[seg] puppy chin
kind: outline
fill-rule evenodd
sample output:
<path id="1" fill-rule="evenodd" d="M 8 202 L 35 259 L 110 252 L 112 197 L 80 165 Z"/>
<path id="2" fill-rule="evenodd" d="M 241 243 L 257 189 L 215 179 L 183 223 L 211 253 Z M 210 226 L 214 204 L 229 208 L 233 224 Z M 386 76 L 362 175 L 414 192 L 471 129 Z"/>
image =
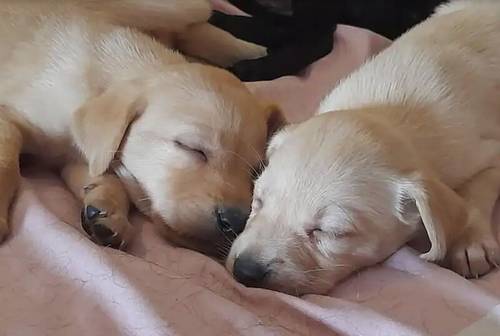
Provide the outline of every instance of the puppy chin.
<path id="1" fill-rule="evenodd" d="M 315 280 L 309 279 L 297 279 L 293 280 L 292 277 L 287 277 L 287 279 L 270 279 L 264 283 L 263 282 L 262 288 L 263 288 L 275 291 L 283 292 L 283 293 L 295 296 L 299 296 L 311 294 L 320 295 L 324 295 L 332 291 L 336 284 L 334 280 L 330 281 L 330 279 L 319 279 Z"/>
<path id="2" fill-rule="evenodd" d="M 173 227 L 167 224 L 167 223 L 162 217 L 157 214 L 151 214 L 151 218 L 156 227 L 157 231 L 169 242 L 178 247 L 186 248 L 205 254 L 212 256 L 217 256 L 217 244 L 213 240 L 203 239 L 193 235 L 189 235 L 178 231 Z"/>

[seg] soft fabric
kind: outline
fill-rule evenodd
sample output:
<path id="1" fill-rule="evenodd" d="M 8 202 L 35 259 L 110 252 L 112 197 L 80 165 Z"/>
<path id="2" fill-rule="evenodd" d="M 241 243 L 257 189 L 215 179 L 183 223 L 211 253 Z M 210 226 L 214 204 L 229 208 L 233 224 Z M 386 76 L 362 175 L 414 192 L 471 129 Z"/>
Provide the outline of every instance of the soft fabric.
<path id="1" fill-rule="evenodd" d="M 468 281 L 447 270 L 420 260 L 414 250 L 405 247 L 382 265 L 372 267 L 351 277 L 327 296 L 307 296 L 299 298 L 265 290 L 245 288 L 234 281 L 221 265 L 202 254 L 171 246 L 155 233 L 152 224 L 140 215 L 133 215 L 133 223 L 138 226 L 140 232 L 127 253 L 97 246 L 87 239 L 80 228 L 79 204 L 54 174 L 33 167 L 22 172 L 25 177 L 11 216 L 12 234 L 6 243 L 0 246 L 0 336 L 83 336 L 230 335 L 360 335 L 373 336 L 438 335 L 500 335 L 500 273 L 496 272 L 478 280 Z M 249 84 L 262 97 L 282 104 L 290 120 L 299 121 L 312 114 L 322 96 L 342 78 L 366 59 L 388 45 L 388 41 L 374 34 L 358 29 L 340 26 L 335 36 L 336 46 L 332 54 L 316 63 L 299 78 L 283 78 L 270 82 Z"/>

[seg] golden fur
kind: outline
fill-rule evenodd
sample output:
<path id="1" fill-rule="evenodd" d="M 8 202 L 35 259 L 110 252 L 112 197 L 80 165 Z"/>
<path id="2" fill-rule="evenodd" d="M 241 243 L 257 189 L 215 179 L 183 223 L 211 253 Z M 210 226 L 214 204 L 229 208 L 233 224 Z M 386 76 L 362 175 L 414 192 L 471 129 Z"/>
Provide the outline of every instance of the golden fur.
<path id="1" fill-rule="evenodd" d="M 301 124 L 289 126 L 272 138 L 269 149 L 269 164 L 255 184 L 253 212 L 245 230 L 234 243 L 227 262 L 228 270 L 234 271 L 235 261 L 242 256 L 267 267 L 265 276 L 258 285 L 296 294 L 325 292 L 351 273 L 363 267 L 382 261 L 418 234 L 425 231 L 431 243 L 430 250 L 422 255 L 423 259 L 440 263 L 467 277 L 477 277 L 499 266 L 500 249 L 491 227 L 491 216 L 500 188 L 500 2 L 481 0 L 451 3 L 441 8 L 435 16 L 405 34 L 391 46 L 342 82 L 323 101 L 318 115 Z"/>
<path id="2" fill-rule="evenodd" d="M 279 111 L 258 101 L 241 82 L 227 72 L 207 65 L 190 63 L 172 47 L 179 47 L 192 56 L 220 65 L 227 65 L 239 60 L 262 56 L 266 51 L 260 47 L 238 40 L 206 23 L 211 11 L 208 2 L 203 0 L 154 1 L 110 0 L 62 1 L 50 0 L 22 1 L 0 1 L 0 107 L 0 188 L 0 241 L 8 234 L 8 209 L 19 183 L 19 154 L 24 153 L 34 154 L 44 162 L 61 169 L 64 180 L 86 206 L 91 205 L 103 211 L 98 221 L 120 237 L 122 249 L 133 236 L 133 229 L 127 218 L 130 201 L 167 228 L 174 240 L 203 251 L 214 252 L 217 244 L 225 240 L 217 229 L 214 208 L 222 204 L 247 209 L 251 200 L 252 169 L 260 165 L 271 123 Z M 170 47 L 160 43 L 145 32 L 162 37 Z M 205 48 L 194 48 L 201 43 Z"/>

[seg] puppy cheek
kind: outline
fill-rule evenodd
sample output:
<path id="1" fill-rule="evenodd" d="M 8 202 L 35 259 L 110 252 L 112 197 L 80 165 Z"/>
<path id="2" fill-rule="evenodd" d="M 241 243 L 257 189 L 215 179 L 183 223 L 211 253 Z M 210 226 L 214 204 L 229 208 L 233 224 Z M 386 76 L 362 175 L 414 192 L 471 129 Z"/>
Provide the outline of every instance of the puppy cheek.
<path id="1" fill-rule="evenodd" d="M 301 295 L 305 288 L 310 288 L 311 281 L 307 275 L 306 270 L 302 269 L 300 265 L 296 265 L 287 261 L 283 262 L 284 263 L 274 265 L 273 270 L 267 281 L 266 288 L 288 293 L 294 295 Z"/>
<path id="2" fill-rule="evenodd" d="M 170 187 L 163 190 L 165 194 L 164 199 L 174 205 L 171 210 L 183 215 L 177 217 L 183 217 L 186 219 L 196 220 L 196 217 L 207 214 L 212 215 L 215 208 L 215 201 L 218 197 L 218 193 L 209 182 L 202 172 L 198 170 L 175 169 L 171 171 L 165 179 L 165 184 Z"/>
<path id="3" fill-rule="evenodd" d="M 315 247 L 307 238 L 300 237 L 296 237 L 295 239 L 287 241 L 286 253 L 285 254 L 289 260 L 289 265 L 298 265 L 294 267 L 297 269 L 309 270 L 318 269 L 320 266 L 316 257 L 317 251 L 314 251 Z"/>
<path id="4" fill-rule="evenodd" d="M 199 199 L 192 198 L 189 202 L 182 199 L 174 201 L 175 206 L 171 210 L 168 215 L 173 220 L 166 224 L 168 224 L 181 234 L 188 236 L 194 237 L 201 240 L 208 241 L 216 241 L 218 237 L 219 233 L 216 226 L 216 222 L 214 214 L 214 204 L 211 200 L 207 200 L 203 198 Z"/>
<path id="5" fill-rule="evenodd" d="M 303 286 L 302 290 L 304 293 L 313 294 L 323 295 L 333 290 L 337 283 L 338 282 L 333 274 L 329 272 L 326 272 L 322 274 L 315 277 L 311 277 L 307 283 Z"/>
<path id="6" fill-rule="evenodd" d="M 325 294 L 335 286 L 337 275 L 334 267 L 333 270 L 328 270 L 328 268 L 324 268 L 315 263 L 316 266 L 311 267 L 312 262 L 307 264 L 307 266 L 303 264 L 296 264 L 295 261 L 289 260 L 285 260 L 282 266 L 276 269 L 276 278 L 272 279 L 272 289 L 284 291 L 293 295 L 312 294 Z M 320 269 L 323 271 L 315 271 Z"/>

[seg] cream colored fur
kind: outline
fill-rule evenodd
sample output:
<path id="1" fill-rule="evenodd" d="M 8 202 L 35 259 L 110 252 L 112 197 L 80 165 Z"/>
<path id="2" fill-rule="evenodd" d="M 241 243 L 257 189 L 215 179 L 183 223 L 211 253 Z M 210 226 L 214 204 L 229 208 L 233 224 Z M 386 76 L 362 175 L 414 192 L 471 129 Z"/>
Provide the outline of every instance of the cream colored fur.
<path id="1" fill-rule="evenodd" d="M 432 246 L 421 258 L 441 263 L 468 277 L 479 276 L 498 266 L 500 259 L 500 250 L 491 228 L 492 210 L 500 190 L 500 1 L 460 1 L 441 7 L 436 15 L 404 35 L 390 47 L 343 81 L 323 100 L 318 115 L 301 124 L 291 126 L 275 136 L 269 146 L 269 164 L 256 183 L 254 193 L 254 208 L 246 229 L 234 244 L 227 262 L 228 269 L 232 271 L 235 259 L 242 255 L 250 256 L 270 269 L 261 286 L 297 294 L 324 292 L 356 270 L 383 260 L 422 231 L 426 231 Z"/>
<path id="2" fill-rule="evenodd" d="M 210 66 L 190 63 L 173 47 L 204 45 L 204 49 L 195 50 L 193 55 L 223 66 L 242 59 L 258 57 L 266 53 L 263 48 L 236 39 L 206 23 L 211 8 L 206 0 L 163 0 L 0 1 L 0 183 L 0 241 L 8 234 L 8 210 L 19 182 L 19 155 L 28 153 L 36 156 L 45 163 L 61 169 L 68 186 L 81 198 L 86 206 L 91 205 L 102 210 L 97 223 L 111 230 L 122 249 L 134 234 L 127 218 L 130 196 L 139 208 L 158 221 L 172 240 L 186 246 L 213 253 L 224 239 L 218 231 L 214 210 L 217 206 L 249 207 L 251 195 L 251 169 L 260 165 L 272 115 L 279 112 L 260 103 L 241 82 L 227 72 Z M 161 37 L 167 45 L 161 44 L 145 32 Z M 113 173 L 113 168 L 120 172 L 121 182 Z M 130 192 L 128 197 L 122 182 Z"/>

